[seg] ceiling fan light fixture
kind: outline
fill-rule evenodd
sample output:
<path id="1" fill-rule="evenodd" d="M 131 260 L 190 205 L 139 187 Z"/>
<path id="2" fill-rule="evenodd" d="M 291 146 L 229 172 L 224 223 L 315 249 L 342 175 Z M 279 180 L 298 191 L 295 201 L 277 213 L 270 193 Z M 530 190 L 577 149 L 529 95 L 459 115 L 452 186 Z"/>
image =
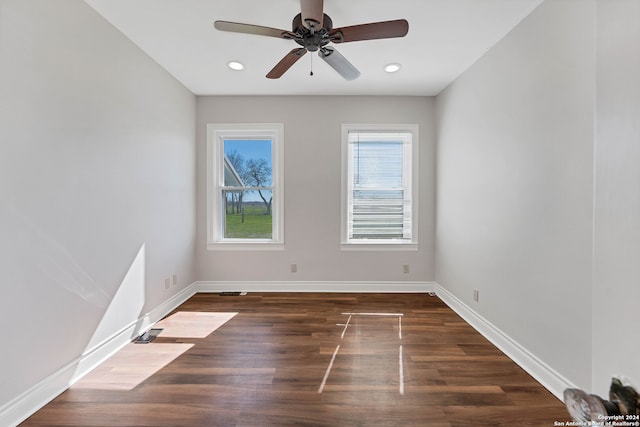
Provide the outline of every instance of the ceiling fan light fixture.
<path id="1" fill-rule="evenodd" d="M 231 69 L 235 71 L 240 71 L 245 69 L 243 68 L 245 68 L 243 64 L 237 61 L 231 61 L 227 63 L 227 66 Z"/>
<path id="2" fill-rule="evenodd" d="M 401 64 L 397 63 L 390 63 L 392 64 L 388 64 L 384 67 L 384 71 L 388 73 L 394 73 L 400 70 L 401 66 Z"/>

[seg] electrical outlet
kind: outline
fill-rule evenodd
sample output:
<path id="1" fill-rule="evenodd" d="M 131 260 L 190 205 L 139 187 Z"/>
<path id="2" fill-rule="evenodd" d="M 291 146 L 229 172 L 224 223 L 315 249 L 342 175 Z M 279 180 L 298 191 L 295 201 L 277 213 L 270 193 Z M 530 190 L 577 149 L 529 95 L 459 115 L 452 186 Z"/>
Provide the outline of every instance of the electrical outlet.
<path id="1" fill-rule="evenodd" d="M 177 273 L 174 273 L 172 277 L 172 283 L 174 286 L 178 284 L 178 278 Z"/>
<path id="2" fill-rule="evenodd" d="M 291 264 L 291 272 L 293 273 L 297 272 L 297 264 L 293 263 L 295 264 Z"/>
<path id="3" fill-rule="evenodd" d="M 408 264 L 404 264 L 403 267 L 403 273 L 409 273 L 410 271 L 410 265 Z"/>
<path id="4" fill-rule="evenodd" d="M 474 301 L 478 302 L 479 300 L 479 291 L 478 289 L 474 289 L 473 297 Z"/>
<path id="5" fill-rule="evenodd" d="M 170 280 L 171 279 L 167 278 L 165 280 L 165 289 L 169 289 L 170 285 Z"/>

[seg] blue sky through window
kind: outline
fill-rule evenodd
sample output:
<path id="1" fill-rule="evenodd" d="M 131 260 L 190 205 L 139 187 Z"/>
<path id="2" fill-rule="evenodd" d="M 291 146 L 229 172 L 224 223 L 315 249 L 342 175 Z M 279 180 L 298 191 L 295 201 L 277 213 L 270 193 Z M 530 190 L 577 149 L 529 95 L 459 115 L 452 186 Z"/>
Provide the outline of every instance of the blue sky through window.
<path id="1" fill-rule="evenodd" d="M 263 159 L 267 161 L 269 167 L 271 168 L 272 164 L 271 145 L 271 140 L 241 140 L 229 139 L 224 141 L 224 151 L 226 155 L 234 151 L 238 152 L 246 161 L 250 159 Z"/>
<path id="2" fill-rule="evenodd" d="M 234 153 L 238 155 L 242 158 L 243 164 L 239 166 L 234 164 L 235 169 L 245 182 L 249 186 L 248 180 L 243 176 L 247 163 L 251 160 L 257 161 L 264 160 L 269 169 L 272 173 L 272 141 L 269 139 L 224 139 L 224 155 L 231 160 Z M 246 202 L 257 201 L 262 201 L 256 191 L 249 191 L 245 193 L 244 199 Z M 264 187 L 272 185 L 272 174 L 269 174 L 268 182 L 261 183 Z"/>

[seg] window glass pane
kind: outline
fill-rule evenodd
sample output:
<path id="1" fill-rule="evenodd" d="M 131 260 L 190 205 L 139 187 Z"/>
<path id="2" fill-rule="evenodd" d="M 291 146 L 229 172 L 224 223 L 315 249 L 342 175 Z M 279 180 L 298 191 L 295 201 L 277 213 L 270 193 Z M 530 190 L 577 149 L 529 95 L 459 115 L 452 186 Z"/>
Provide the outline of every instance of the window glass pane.
<path id="1" fill-rule="evenodd" d="M 224 188 L 222 194 L 224 211 L 223 237 L 231 239 L 271 239 L 273 234 L 272 219 L 272 203 L 273 199 L 272 182 L 272 141 L 267 139 L 224 139 L 223 144 L 225 168 L 224 175 Z"/>
<path id="2" fill-rule="evenodd" d="M 393 187 L 398 188 L 402 187 L 403 148 L 402 141 L 382 141 L 378 142 L 355 142 L 353 150 L 353 179 L 354 187 L 364 188 L 387 187 Z"/>
<path id="3" fill-rule="evenodd" d="M 225 165 L 224 186 L 238 186 L 242 187 L 255 186 L 259 187 L 272 185 L 272 141 L 261 139 L 252 140 L 242 139 L 227 139 L 223 140 L 224 148 Z"/>
<path id="4" fill-rule="evenodd" d="M 392 239 L 403 238 L 404 220 L 403 213 L 403 191 L 354 191 L 353 198 L 353 212 L 352 233 L 351 238 L 356 239 Z"/>
<path id="5" fill-rule="evenodd" d="M 272 239 L 272 210 L 271 206 L 272 196 L 272 190 L 256 190 L 252 191 L 223 191 L 224 221 L 224 238 L 250 239 Z"/>

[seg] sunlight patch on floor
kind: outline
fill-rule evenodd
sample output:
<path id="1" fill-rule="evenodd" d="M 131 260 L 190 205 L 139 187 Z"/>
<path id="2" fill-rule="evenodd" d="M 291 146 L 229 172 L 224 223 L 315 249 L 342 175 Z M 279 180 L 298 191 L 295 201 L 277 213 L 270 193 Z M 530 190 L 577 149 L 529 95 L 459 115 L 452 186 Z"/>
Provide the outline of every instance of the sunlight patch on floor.
<path id="1" fill-rule="evenodd" d="M 169 364 L 195 345 L 188 343 L 162 343 L 152 342 L 147 344 L 130 343 L 71 387 L 73 389 L 126 390 L 132 390 L 140 384 Z M 158 337 L 165 338 L 199 339 L 205 338 L 239 313 L 235 312 L 200 312 L 180 311 L 160 321 L 154 325 L 154 329 L 162 329 Z"/>
<path id="2" fill-rule="evenodd" d="M 192 312 L 180 311 L 160 321 L 154 325 L 154 328 L 162 328 L 163 330 L 159 336 L 165 338 L 205 338 L 239 313 L 235 312 Z"/>
<path id="3" fill-rule="evenodd" d="M 143 382 L 191 348 L 195 344 L 167 343 L 138 344 L 130 343 L 71 387 L 71 389 L 129 390 L 131 390 Z"/>

